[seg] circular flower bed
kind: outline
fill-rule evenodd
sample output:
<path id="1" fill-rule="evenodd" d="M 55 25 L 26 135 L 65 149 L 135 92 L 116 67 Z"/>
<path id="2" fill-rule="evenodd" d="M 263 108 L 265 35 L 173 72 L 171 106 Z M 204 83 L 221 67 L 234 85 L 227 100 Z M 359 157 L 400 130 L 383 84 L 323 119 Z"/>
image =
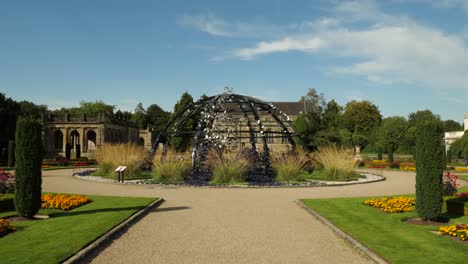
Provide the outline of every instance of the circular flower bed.
<path id="1" fill-rule="evenodd" d="M 371 199 L 364 201 L 364 204 L 369 205 L 373 207 L 379 208 L 383 211 L 388 213 L 392 213 L 409 212 L 414 210 L 415 202 L 415 198 L 400 196 L 402 197 L 387 197 L 378 199 L 376 198 Z"/>

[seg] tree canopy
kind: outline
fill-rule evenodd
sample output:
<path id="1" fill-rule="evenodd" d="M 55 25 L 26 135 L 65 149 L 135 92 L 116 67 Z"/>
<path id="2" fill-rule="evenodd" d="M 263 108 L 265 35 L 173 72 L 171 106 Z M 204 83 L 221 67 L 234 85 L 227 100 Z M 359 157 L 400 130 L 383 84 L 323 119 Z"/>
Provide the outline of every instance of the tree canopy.
<path id="1" fill-rule="evenodd" d="M 363 147 L 367 145 L 369 137 L 372 132 L 375 128 L 379 127 L 382 120 L 382 116 L 377 106 L 371 102 L 366 100 L 360 101 L 353 100 L 347 103 L 344 110 L 343 117 L 343 123 L 345 127 L 353 134 L 353 144 Z"/>

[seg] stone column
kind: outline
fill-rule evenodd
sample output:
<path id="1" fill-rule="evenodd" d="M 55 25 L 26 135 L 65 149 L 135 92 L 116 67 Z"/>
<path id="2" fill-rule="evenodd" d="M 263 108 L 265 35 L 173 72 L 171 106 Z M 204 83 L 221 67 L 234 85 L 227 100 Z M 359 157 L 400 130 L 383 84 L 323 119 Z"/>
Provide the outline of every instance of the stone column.
<path id="1" fill-rule="evenodd" d="M 62 149 L 62 153 L 65 153 L 66 145 L 68 142 L 68 129 L 66 128 L 62 128 L 60 129 L 62 132 L 63 136 Z"/>

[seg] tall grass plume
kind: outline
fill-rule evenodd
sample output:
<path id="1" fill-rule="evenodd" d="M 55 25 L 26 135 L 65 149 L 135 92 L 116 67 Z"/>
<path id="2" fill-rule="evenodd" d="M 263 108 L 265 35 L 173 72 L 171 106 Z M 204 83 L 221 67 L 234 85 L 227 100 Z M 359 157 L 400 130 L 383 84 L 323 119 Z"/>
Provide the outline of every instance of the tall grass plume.
<path id="1" fill-rule="evenodd" d="M 153 169 L 156 173 L 155 180 L 161 183 L 170 183 L 174 184 L 183 181 L 185 176 L 189 173 L 191 166 L 191 157 L 190 153 L 186 152 L 178 152 L 171 149 L 168 149 L 164 157 L 161 152 L 156 153 L 153 159 Z"/>
<path id="2" fill-rule="evenodd" d="M 320 148 L 316 154 L 316 158 L 324 167 L 323 172 L 327 179 L 333 181 L 339 179 L 345 179 L 355 174 L 354 169 L 355 164 L 354 153 L 352 149 L 348 149 L 343 147 L 329 146 L 327 147 Z"/>
<path id="3" fill-rule="evenodd" d="M 142 162 L 146 157 L 146 152 L 144 148 L 134 143 L 130 143 L 112 144 L 107 143 L 100 146 L 96 149 L 95 156 L 98 163 L 98 171 L 95 173 L 98 175 L 112 177 L 116 176 L 114 171 L 117 166 L 127 166 L 127 169 L 125 171 L 125 178 L 131 179 L 139 176 L 141 169 Z"/>
<path id="4" fill-rule="evenodd" d="M 309 165 L 310 161 L 309 157 L 303 152 L 289 152 L 285 153 L 277 153 L 272 155 L 271 159 L 272 167 L 276 174 L 276 180 L 289 182 L 290 181 L 299 181 L 303 179 L 302 176 L 304 173 L 305 168 Z"/>
<path id="5" fill-rule="evenodd" d="M 244 182 L 246 179 L 246 175 L 248 171 L 252 165 L 252 161 L 249 155 L 245 155 L 245 151 L 239 150 L 228 150 L 222 151 L 214 148 L 209 150 L 204 164 L 204 168 L 212 172 L 212 178 L 211 183 L 218 184 L 235 183 Z"/>

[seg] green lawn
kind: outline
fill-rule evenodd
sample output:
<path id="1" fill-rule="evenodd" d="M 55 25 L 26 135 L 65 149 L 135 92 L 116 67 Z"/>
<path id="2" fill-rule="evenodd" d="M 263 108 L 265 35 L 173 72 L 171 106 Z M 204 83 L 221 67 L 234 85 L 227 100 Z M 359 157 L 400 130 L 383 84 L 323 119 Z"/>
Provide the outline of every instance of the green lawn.
<path id="1" fill-rule="evenodd" d="M 13 222 L 14 226 L 19 230 L 0 238 L 0 263 L 57 263 L 62 261 L 76 252 L 130 216 L 138 210 L 144 207 L 156 199 L 152 198 L 107 197 L 104 196 L 88 196 L 92 202 L 67 212 L 58 210 L 41 210 L 39 214 L 49 214 L 50 218 L 45 220 Z M 2 212 L 0 217 L 13 214 L 15 212 Z"/>
<path id="2" fill-rule="evenodd" d="M 420 226 L 408 224 L 402 221 L 406 218 L 417 217 L 416 212 L 404 213 L 388 214 L 362 203 L 370 197 L 362 197 L 360 198 L 320 199 L 306 200 L 302 200 L 303 203 L 326 218 L 342 230 L 379 254 L 392 263 L 467 263 L 468 253 L 468 249 L 467 245 L 453 240 L 446 236 L 437 235 L 430 232 L 432 230 L 437 230 L 438 228 L 434 226 Z M 459 224 L 464 223 L 468 223 L 468 216 L 451 219 L 451 223 Z M 468 191 L 467 187 L 460 188 L 460 192 Z"/>

